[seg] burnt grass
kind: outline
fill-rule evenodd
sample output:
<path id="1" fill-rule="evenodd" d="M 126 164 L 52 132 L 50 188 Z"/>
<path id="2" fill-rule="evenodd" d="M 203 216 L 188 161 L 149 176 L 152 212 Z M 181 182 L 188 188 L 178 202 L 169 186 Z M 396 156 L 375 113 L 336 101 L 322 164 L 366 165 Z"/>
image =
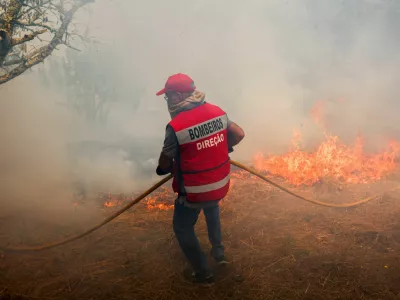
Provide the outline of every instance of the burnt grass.
<path id="1" fill-rule="evenodd" d="M 224 241 L 228 257 L 232 260 L 232 264 L 224 268 L 215 267 L 216 283 L 211 287 L 198 287 L 186 282 L 181 275 L 186 264 L 172 232 L 172 210 L 160 211 L 147 209 L 144 203 L 139 204 L 104 227 L 87 237 L 59 248 L 33 253 L 18 253 L 0 252 L 0 299 L 186 299 L 400 299 L 400 205 L 398 192 L 390 192 L 366 204 L 348 209 L 323 207 L 304 202 L 282 192 L 253 177 L 244 176 L 235 180 L 228 197 L 221 205 Z M 0 217 L 0 244 L 9 243 L 14 246 L 39 244 L 58 240 L 86 229 L 42 222 L 24 217 L 24 228 L 16 232 L 15 228 L 21 228 L 21 217 Z M 298 189 L 301 193 L 329 202 L 351 202 L 368 195 L 393 187 L 397 180 L 388 180 L 373 185 L 345 186 L 323 181 L 312 188 Z M 196 228 L 204 250 L 208 254 L 210 249 L 203 214 Z M 169 194 L 164 200 L 173 203 L 173 195 Z M 104 216 L 110 215 L 110 210 L 105 210 Z"/>

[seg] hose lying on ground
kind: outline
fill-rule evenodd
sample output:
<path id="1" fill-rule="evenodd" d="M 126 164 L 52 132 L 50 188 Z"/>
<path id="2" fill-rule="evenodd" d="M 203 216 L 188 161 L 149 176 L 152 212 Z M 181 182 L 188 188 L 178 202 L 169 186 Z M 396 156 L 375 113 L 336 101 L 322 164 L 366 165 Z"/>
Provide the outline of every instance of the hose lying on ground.
<path id="1" fill-rule="evenodd" d="M 173 175 L 168 175 L 143 193 L 118 211 L 116 212 L 99 224 L 80 234 L 64 240 L 62 241 L 35 247 L 18 247 L 12 248 L 0 247 L 1 250 L 11 252 L 29 252 L 46 250 L 72 242 L 86 236 L 100 228 L 108 223 L 142 200 L 173 177 Z M 297 194 L 282 186 L 272 181 L 258 172 L 235 161 L 231 160 L 231 164 L 236 166 L 258 177 L 274 186 L 291 195 L 308 202 L 319 205 L 329 207 L 344 208 L 353 207 L 368 202 L 381 195 L 381 194 L 368 197 L 352 203 L 336 204 L 331 204 L 307 198 Z M 400 190 L 400 186 L 399 186 L 388 191 Z"/>
<path id="2" fill-rule="evenodd" d="M 382 193 L 371 196 L 352 203 L 334 204 L 327 203 L 305 197 L 298 194 L 272 181 L 266 177 L 254 170 L 240 163 L 235 161 L 231 161 L 231 164 L 236 166 L 258 177 L 274 186 L 291 195 L 308 202 L 319 205 L 328 207 L 345 208 L 353 207 L 370 201 L 376 198 L 382 194 Z M 400 186 L 398 186 L 385 192 L 388 192 L 400 189 Z"/>
<path id="3" fill-rule="evenodd" d="M 150 194 L 155 190 L 171 179 L 174 175 L 169 175 L 155 184 L 154 185 L 121 209 L 113 214 L 102 222 L 86 231 L 78 235 L 69 238 L 62 241 L 44 245 L 35 247 L 26 247 L 6 248 L 0 247 L 1 250 L 15 252 L 25 252 L 40 251 L 53 248 L 59 246 L 63 245 L 76 240 L 84 237 L 95 231 L 111 221 L 139 202 Z"/>

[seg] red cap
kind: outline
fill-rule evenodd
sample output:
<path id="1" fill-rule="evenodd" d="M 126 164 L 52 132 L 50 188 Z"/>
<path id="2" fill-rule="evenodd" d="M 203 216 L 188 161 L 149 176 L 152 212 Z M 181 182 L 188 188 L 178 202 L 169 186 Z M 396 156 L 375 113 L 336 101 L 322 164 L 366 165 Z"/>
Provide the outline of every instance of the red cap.
<path id="1" fill-rule="evenodd" d="M 196 90 L 196 88 L 193 80 L 188 76 L 184 74 L 180 73 L 179 73 L 169 77 L 163 89 L 156 93 L 157 96 L 164 94 L 167 92 L 190 93 Z"/>

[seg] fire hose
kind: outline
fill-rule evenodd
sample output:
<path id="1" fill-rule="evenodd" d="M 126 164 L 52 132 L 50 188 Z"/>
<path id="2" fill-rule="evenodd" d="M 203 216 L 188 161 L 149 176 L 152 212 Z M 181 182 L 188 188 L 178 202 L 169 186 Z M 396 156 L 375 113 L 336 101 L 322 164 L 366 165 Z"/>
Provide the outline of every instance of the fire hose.
<path id="1" fill-rule="evenodd" d="M 117 217 L 135 205 L 169 180 L 173 177 L 172 173 L 155 184 L 125 206 L 107 218 L 102 222 L 80 234 L 61 241 L 43 245 L 42 246 L 22 247 L 9 248 L 0 246 L 1 250 L 9 252 L 30 252 L 46 250 L 66 244 L 84 237 L 90 234 L 110 222 Z M 347 208 L 357 206 L 368 202 L 382 195 L 382 193 L 371 196 L 352 203 L 334 204 L 327 203 L 305 197 L 294 192 L 269 179 L 260 173 L 238 162 L 231 160 L 230 163 L 258 177 L 266 182 L 291 195 L 302 200 L 321 206 L 339 208 Z M 400 189 L 400 185 L 387 191 L 388 192 Z"/>

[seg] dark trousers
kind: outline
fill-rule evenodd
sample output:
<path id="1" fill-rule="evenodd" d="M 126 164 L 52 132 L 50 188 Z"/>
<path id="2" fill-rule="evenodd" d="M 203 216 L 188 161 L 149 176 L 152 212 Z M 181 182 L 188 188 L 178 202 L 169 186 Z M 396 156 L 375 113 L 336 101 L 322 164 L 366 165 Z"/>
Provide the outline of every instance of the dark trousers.
<path id="1" fill-rule="evenodd" d="M 209 270 L 207 263 L 206 257 L 200 246 L 199 242 L 194 230 L 194 227 L 198 219 L 201 209 L 190 208 L 179 202 L 175 201 L 173 221 L 173 228 L 179 244 L 184 254 L 194 270 L 197 272 L 208 272 Z M 220 217 L 220 210 L 218 205 L 208 207 L 203 209 L 206 220 L 209 240 L 212 246 L 211 255 L 216 259 L 224 255 L 224 247 L 222 244 Z"/>

